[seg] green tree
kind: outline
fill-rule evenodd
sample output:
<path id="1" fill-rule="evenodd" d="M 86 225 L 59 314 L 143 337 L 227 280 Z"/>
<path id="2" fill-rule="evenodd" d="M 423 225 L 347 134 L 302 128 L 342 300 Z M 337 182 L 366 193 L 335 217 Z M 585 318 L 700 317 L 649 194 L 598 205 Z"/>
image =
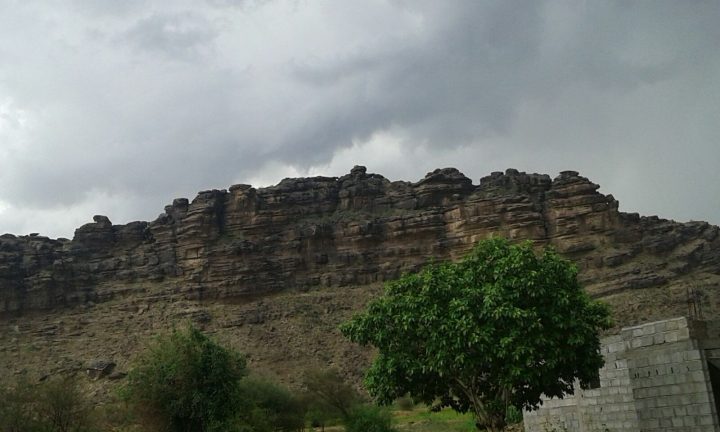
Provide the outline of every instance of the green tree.
<path id="1" fill-rule="evenodd" d="M 407 275 L 386 285 L 384 296 L 370 303 L 366 310 L 341 327 L 342 332 L 354 342 L 377 347 L 379 352 L 366 376 L 365 383 L 368 390 L 380 403 L 388 404 L 407 393 L 429 405 L 436 402 L 436 408 L 448 406 L 460 412 L 472 411 L 478 425 L 496 431 L 503 427 L 508 406 L 532 409 L 539 407 L 541 394 L 556 396 L 572 393 L 574 380 L 578 378 L 583 386 L 589 383 L 603 364 L 598 332 L 611 326 L 607 306 L 589 299 L 577 282 L 577 269 L 548 248 L 538 257 L 530 244 L 512 245 L 504 239 L 483 240 L 461 262 L 430 265 L 419 273 Z"/>
<path id="2" fill-rule="evenodd" d="M 240 416 L 252 409 L 240 395 L 240 379 L 247 375 L 245 359 L 237 353 L 220 346 L 193 326 L 183 330 L 175 330 L 168 335 L 159 337 L 151 347 L 138 359 L 137 364 L 128 375 L 128 382 L 122 393 L 125 398 L 135 406 L 143 418 L 143 423 L 154 423 L 161 429 L 182 432 L 196 432 L 242 430 Z"/>

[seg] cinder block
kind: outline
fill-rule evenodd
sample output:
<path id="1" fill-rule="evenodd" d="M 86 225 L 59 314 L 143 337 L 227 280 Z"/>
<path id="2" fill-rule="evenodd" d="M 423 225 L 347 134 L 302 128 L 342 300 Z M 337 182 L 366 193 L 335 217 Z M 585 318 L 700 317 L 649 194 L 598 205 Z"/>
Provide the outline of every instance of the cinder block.
<path id="1" fill-rule="evenodd" d="M 644 336 L 640 338 L 641 344 L 641 346 L 646 347 L 644 346 L 649 346 L 653 345 L 653 336 L 651 335 L 647 336 Z"/>
<path id="2" fill-rule="evenodd" d="M 672 418 L 662 418 L 664 419 L 660 419 L 660 427 L 665 428 L 670 428 L 673 426 L 672 423 Z"/>
<path id="3" fill-rule="evenodd" d="M 690 351 L 686 353 L 686 359 L 689 360 L 699 360 L 702 358 L 701 354 L 699 350 L 695 351 Z"/>
<path id="4" fill-rule="evenodd" d="M 700 370 L 697 370 L 690 372 L 693 381 L 698 382 L 705 382 L 705 375 L 704 371 Z"/>
<path id="5" fill-rule="evenodd" d="M 691 395 L 690 396 L 690 400 L 694 403 L 709 403 L 709 396 L 707 393 L 703 392 L 704 393 L 698 393 Z"/>
<path id="6" fill-rule="evenodd" d="M 656 333 L 656 329 L 654 324 L 646 324 L 642 329 L 642 335 L 651 335 Z"/>
<path id="7" fill-rule="evenodd" d="M 703 426 L 707 426 L 715 424 L 714 423 L 713 418 L 709 416 L 698 416 L 700 417 L 696 417 L 697 425 Z"/>
<path id="8" fill-rule="evenodd" d="M 714 408 L 710 406 L 712 398 L 709 392 L 708 375 L 698 340 L 688 338 L 700 335 L 689 327 L 686 319 L 680 318 L 623 329 L 621 334 L 602 339 L 606 364 L 600 371 L 601 388 L 583 391 L 579 390 L 574 398 L 549 403 L 540 410 L 551 414 L 571 431 L 579 430 L 582 424 L 583 431 L 645 431 L 650 432 L 671 431 L 716 432 L 720 431 L 716 426 L 699 424 L 701 418 L 713 418 Z M 538 422 L 541 417 L 528 414 L 525 418 L 527 432 L 543 431 Z M 720 359 L 720 324 L 717 328 L 718 337 L 717 352 Z M 714 346 L 703 342 L 705 347 Z"/>

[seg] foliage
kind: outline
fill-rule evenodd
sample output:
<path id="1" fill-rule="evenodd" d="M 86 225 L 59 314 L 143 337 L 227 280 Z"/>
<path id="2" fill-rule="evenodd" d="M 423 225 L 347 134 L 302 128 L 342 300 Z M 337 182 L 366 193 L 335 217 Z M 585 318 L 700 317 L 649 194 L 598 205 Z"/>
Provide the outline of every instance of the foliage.
<path id="1" fill-rule="evenodd" d="M 88 430 L 90 423 L 91 404 L 75 380 L 71 379 L 50 379 L 39 386 L 38 403 L 38 414 L 50 426 L 49 430 L 60 432 L 76 432 Z"/>
<path id="2" fill-rule="evenodd" d="M 244 398 L 252 403 L 255 408 L 253 419 L 249 422 L 258 430 L 266 429 L 281 432 L 289 432 L 302 431 L 304 427 L 306 409 L 303 402 L 284 388 L 272 382 L 255 377 L 249 377 L 242 380 L 240 391 Z"/>
<path id="3" fill-rule="evenodd" d="M 240 396 L 240 379 L 246 375 L 246 362 L 240 355 L 217 344 L 194 327 L 181 330 L 174 330 L 171 334 L 157 338 L 154 343 L 140 358 L 128 375 L 128 382 L 122 393 L 125 399 L 132 403 L 145 421 L 157 423 L 156 427 L 174 431 L 211 431 L 242 430 L 241 415 L 250 411 L 250 407 Z"/>
<path id="4" fill-rule="evenodd" d="M 0 391 L 0 398 L 3 402 L 0 406 L 0 430 L 4 432 L 84 432 L 93 430 L 92 407 L 87 397 L 80 387 L 78 382 L 72 378 L 52 378 L 37 384 L 32 384 L 24 380 L 19 381 L 13 385 Z"/>
<path id="5" fill-rule="evenodd" d="M 519 409 L 512 405 L 508 405 L 505 416 L 505 422 L 508 424 L 516 424 L 522 422 L 523 420 L 522 410 Z"/>
<path id="6" fill-rule="evenodd" d="M 345 419 L 346 432 L 393 432 L 397 430 L 392 427 L 392 418 L 390 412 L 383 408 L 371 405 L 356 405 Z"/>
<path id="7" fill-rule="evenodd" d="M 34 404 L 36 397 L 35 389 L 23 380 L 5 388 L 0 388 L 0 416 L 0 431 L 7 432 L 15 432 L 36 431 L 41 430 L 41 425 L 36 419 L 37 416 Z"/>
<path id="8" fill-rule="evenodd" d="M 541 394 L 556 396 L 571 393 L 574 379 L 578 377 L 583 385 L 589 382 L 604 362 L 599 352 L 598 330 L 610 327 L 607 307 L 590 299 L 578 284 L 576 268 L 548 248 L 538 257 L 530 244 L 512 245 L 502 239 L 491 239 L 479 243 L 461 262 L 430 265 L 419 273 L 407 275 L 386 285 L 384 296 L 370 303 L 366 310 L 341 327 L 342 332 L 354 342 L 377 347 L 379 352 L 367 374 L 365 383 L 369 392 L 381 403 L 388 404 L 407 392 L 428 405 L 439 399 L 437 407 L 448 406 L 460 412 L 471 411 L 480 425 L 495 431 L 504 427 L 507 406 L 532 409 L 539 405 Z"/>
<path id="9" fill-rule="evenodd" d="M 332 369 L 325 370 L 311 370 L 306 372 L 303 380 L 303 384 L 309 397 L 311 398 L 311 405 L 314 411 L 325 412 L 325 418 L 335 416 L 346 418 L 350 415 L 351 408 L 361 401 L 361 397 L 353 387 L 344 381 L 337 371 Z"/>

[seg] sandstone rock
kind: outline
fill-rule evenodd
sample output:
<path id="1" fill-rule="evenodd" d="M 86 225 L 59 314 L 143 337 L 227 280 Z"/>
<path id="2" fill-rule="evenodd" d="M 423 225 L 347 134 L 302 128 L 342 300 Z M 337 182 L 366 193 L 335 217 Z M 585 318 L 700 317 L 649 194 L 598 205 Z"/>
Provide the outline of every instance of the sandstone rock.
<path id="1" fill-rule="evenodd" d="M 574 171 L 564 171 L 554 178 L 510 169 L 483 177 L 477 185 L 453 167 L 435 170 L 416 183 L 389 180 L 380 175 L 368 173 L 366 167 L 356 166 L 346 176 L 285 179 L 273 187 L 255 189 L 248 185 L 235 185 L 226 190 L 201 191 L 195 199 L 176 198 L 155 221 L 113 225 L 106 216 L 95 215 L 93 222 L 78 228 L 72 241 L 35 236 L 0 235 L 0 314 L 6 315 L 97 302 L 143 294 L 143 302 L 160 302 L 178 299 L 229 301 L 287 290 L 303 292 L 320 287 L 352 286 L 381 282 L 415 270 L 428 261 L 459 258 L 479 240 L 495 235 L 553 246 L 579 266 L 580 277 L 592 295 L 602 297 L 669 284 L 681 277 L 720 274 L 720 236 L 718 227 L 702 222 L 681 223 L 619 211 L 615 197 L 598 193 L 598 186 Z"/>

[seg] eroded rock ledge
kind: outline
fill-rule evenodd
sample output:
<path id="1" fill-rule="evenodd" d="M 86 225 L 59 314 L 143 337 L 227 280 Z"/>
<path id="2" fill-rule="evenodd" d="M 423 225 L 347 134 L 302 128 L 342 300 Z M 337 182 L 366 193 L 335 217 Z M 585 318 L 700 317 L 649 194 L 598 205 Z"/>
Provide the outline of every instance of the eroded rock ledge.
<path id="1" fill-rule="evenodd" d="M 592 295 L 601 296 L 659 286 L 675 280 L 720 275 L 720 240 L 717 227 L 704 222 L 683 223 L 619 212 L 614 196 L 599 194 L 597 185 L 573 171 L 564 171 L 556 178 L 509 169 L 482 178 L 478 186 L 454 168 L 437 169 L 416 183 L 388 180 L 379 174 L 367 174 L 365 167 L 355 167 L 347 176 L 286 179 L 272 187 L 256 189 L 248 185 L 235 185 L 226 190 L 202 191 L 194 200 L 175 199 L 155 221 L 113 225 L 106 216 L 95 216 L 93 222 L 76 229 L 73 240 L 7 234 L 0 236 L 0 314 L 5 315 L 106 300 L 140 291 L 148 299 L 225 299 L 266 294 L 283 290 L 307 290 L 321 286 L 354 286 L 386 280 L 417 268 L 432 258 L 439 260 L 461 257 L 478 240 L 494 235 L 530 240 L 540 245 L 549 244 L 579 264 L 582 279 Z"/>

